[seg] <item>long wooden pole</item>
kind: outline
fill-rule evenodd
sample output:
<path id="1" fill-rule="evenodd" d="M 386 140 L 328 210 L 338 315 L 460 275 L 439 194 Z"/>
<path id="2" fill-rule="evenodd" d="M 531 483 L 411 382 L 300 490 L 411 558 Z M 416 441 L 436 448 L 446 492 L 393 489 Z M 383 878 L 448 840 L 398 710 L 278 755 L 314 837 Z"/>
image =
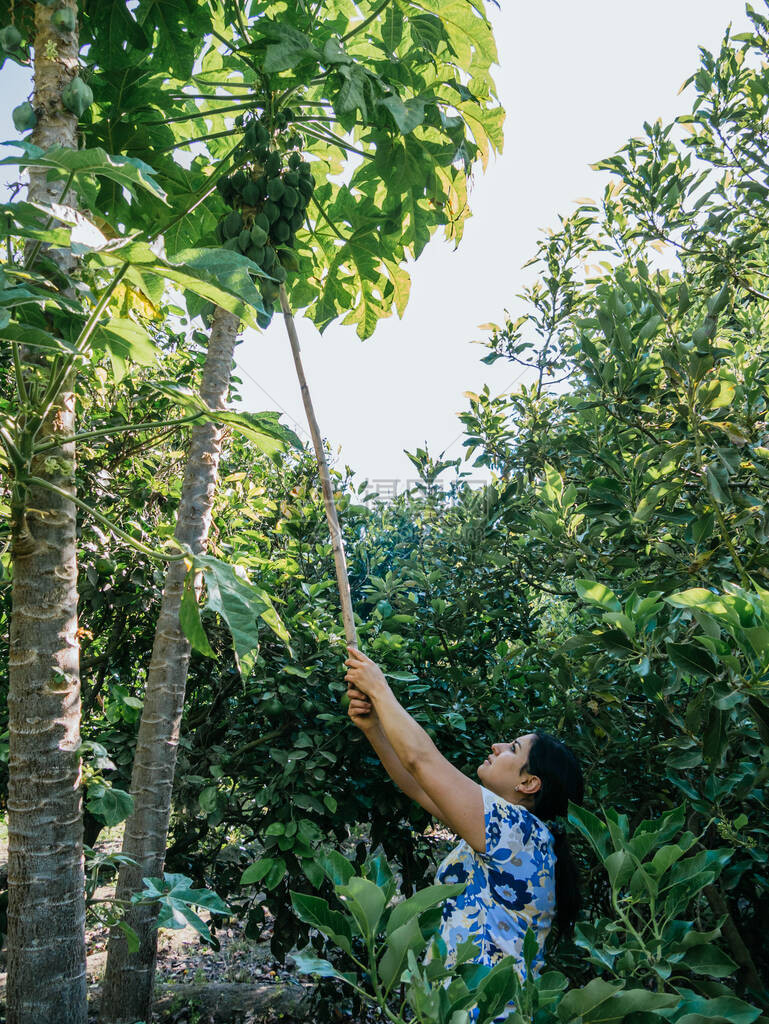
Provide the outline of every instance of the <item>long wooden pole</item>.
<path id="1" fill-rule="evenodd" d="M 315 414 L 301 358 L 299 341 L 294 319 L 284 284 L 280 284 L 280 301 L 299 381 L 302 398 L 309 425 L 319 470 L 324 503 L 331 539 L 346 639 L 349 645 L 358 647 L 343 541 L 333 494 L 333 488 L 322 442 L 322 437 Z"/>

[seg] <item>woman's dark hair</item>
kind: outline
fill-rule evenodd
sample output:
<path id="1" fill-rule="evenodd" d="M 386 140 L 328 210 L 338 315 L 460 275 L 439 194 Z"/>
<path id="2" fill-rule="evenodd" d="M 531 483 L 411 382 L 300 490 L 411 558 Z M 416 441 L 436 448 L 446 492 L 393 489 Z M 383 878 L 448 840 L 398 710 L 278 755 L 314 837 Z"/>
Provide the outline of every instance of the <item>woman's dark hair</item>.
<path id="1" fill-rule="evenodd" d="M 544 822 L 567 816 L 569 801 L 581 804 L 584 798 L 584 783 L 582 771 L 577 758 L 567 746 L 547 733 L 536 731 L 529 751 L 528 762 L 524 770 L 540 778 L 542 788 L 535 794 L 532 812 Z M 571 935 L 581 905 L 578 869 L 571 853 L 567 835 L 557 824 L 551 827 L 554 836 L 556 905 L 555 920 L 560 936 Z"/>

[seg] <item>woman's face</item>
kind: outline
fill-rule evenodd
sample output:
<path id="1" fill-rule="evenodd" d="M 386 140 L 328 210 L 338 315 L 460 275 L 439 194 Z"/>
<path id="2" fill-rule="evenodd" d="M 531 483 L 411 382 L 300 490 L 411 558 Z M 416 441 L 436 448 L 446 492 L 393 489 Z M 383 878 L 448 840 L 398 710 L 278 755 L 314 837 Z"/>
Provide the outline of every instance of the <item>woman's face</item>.
<path id="1" fill-rule="evenodd" d="M 539 779 L 524 771 L 535 734 L 531 733 L 518 737 L 510 742 L 492 743 L 489 755 L 477 769 L 477 774 L 483 786 L 512 803 L 528 804 L 539 787 Z"/>

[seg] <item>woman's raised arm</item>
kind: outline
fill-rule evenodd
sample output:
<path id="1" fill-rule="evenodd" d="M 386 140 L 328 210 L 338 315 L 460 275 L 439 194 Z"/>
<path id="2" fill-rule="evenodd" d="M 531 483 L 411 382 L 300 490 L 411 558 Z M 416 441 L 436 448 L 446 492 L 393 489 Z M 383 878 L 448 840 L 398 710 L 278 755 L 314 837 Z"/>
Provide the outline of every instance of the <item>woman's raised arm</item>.
<path id="1" fill-rule="evenodd" d="M 392 750 L 402 770 L 411 777 L 435 807 L 431 812 L 442 820 L 477 851 L 483 853 L 486 845 L 482 788 L 458 770 L 442 755 L 426 732 L 398 702 L 379 667 L 358 649 L 349 646 L 346 679 L 348 684 L 367 696 L 371 703 L 384 739 Z M 392 774 L 383 759 L 386 770 L 401 788 L 405 789 Z"/>

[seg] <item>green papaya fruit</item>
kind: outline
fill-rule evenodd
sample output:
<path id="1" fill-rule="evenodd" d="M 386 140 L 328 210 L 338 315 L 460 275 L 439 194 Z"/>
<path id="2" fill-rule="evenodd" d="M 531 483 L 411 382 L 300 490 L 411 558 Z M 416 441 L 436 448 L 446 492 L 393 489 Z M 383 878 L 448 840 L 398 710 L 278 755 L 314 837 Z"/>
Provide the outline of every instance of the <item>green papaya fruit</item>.
<path id="1" fill-rule="evenodd" d="M 243 227 L 243 219 L 241 215 L 238 211 L 234 211 L 225 217 L 223 222 L 224 232 L 228 239 L 236 238 L 239 234 Z"/>
<path id="2" fill-rule="evenodd" d="M 304 217 L 301 211 L 297 210 L 292 215 L 289 222 L 292 232 L 296 232 L 300 230 L 304 222 Z"/>
<path id="3" fill-rule="evenodd" d="M 264 212 L 259 212 L 254 216 L 253 225 L 262 228 L 266 235 L 269 232 L 270 222 Z"/>
<path id="4" fill-rule="evenodd" d="M 281 214 L 280 207 L 274 202 L 270 200 L 264 203 L 263 211 L 271 226 L 280 219 Z"/>
<path id="5" fill-rule="evenodd" d="M 226 241 L 226 235 L 224 229 L 224 225 L 223 221 L 219 221 L 216 226 L 215 233 L 217 241 L 222 244 Z"/>
<path id="6" fill-rule="evenodd" d="M 51 17 L 51 24 L 60 33 L 74 32 L 76 27 L 76 15 L 70 8 L 62 8 L 55 11 Z"/>
<path id="7" fill-rule="evenodd" d="M 250 206 L 255 206 L 260 202 L 262 197 L 259 189 L 255 182 L 251 181 L 245 186 L 243 190 L 242 196 L 245 203 Z"/>
<path id="8" fill-rule="evenodd" d="M 239 170 L 232 176 L 231 181 L 235 191 L 240 194 L 248 183 L 249 179 L 243 170 Z"/>
<path id="9" fill-rule="evenodd" d="M 22 41 L 22 35 L 15 26 L 10 25 L 0 29 L 0 47 L 7 52 L 12 52 L 19 48 Z"/>
<path id="10" fill-rule="evenodd" d="M 271 227 L 271 234 L 274 240 L 280 243 L 286 242 L 288 239 L 291 232 L 290 224 L 285 220 L 281 218 Z"/>
<path id="11" fill-rule="evenodd" d="M 298 167 L 298 173 L 302 176 L 308 178 L 312 178 L 312 170 L 309 162 L 301 160 Z"/>
<path id="12" fill-rule="evenodd" d="M 265 173 L 268 178 L 273 178 L 280 172 L 281 162 L 278 152 L 271 151 L 264 162 L 264 167 Z"/>
<path id="13" fill-rule="evenodd" d="M 18 132 L 23 133 L 33 129 L 37 123 L 37 117 L 30 101 L 26 101 L 12 110 L 12 117 L 15 128 Z"/>
<path id="14" fill-rule="evenodd" d="M 304 177 L 300 179 L 298 186 L 298 191 L 307 202 L 312 195 L 314 190 L 314 186 L 311 180 Z"/>
<path id="15" fill-rule="evenodd" d="M 270 273 L 279 284 L 285 282 L 287 275 L 286 269 L 279 263 L 276 263 L 271 269 Z"/>
<path id="16" fill-rule="evenodd" d="M 255 218 L 250 234 L 251 242 L 256 246 L 263 246 L 267 243 L 268 233 L 260 224 L 257 223 Z"/>
<path id="17" fill-rule="evenodd" d="M 283 179 L 285 185 L 296 189 L 299 181 L 299 173 L 295 170 L 289 170 L 284 174 Z"/>
<path id="18" fill-rule="evenodd" d="M 299 167 L 302 162 L 301 157 L 299 153 L 294 152 L 290 154 L 288 161 L 289 166 L 292 171 L 298 171 Z"/>
<path id="19" fill-rule="evenodd" d="M 240 252 L 240 249 L 237 237 L 227 238 L 223 245 L 223 248 L 229 250 L 229 251 Z"/>
<path id="20" fill-rule="evenodd" d="M 261 267 L 264 259 L 264 247 L 262 246 L 251 245 L 246 251 L 245 255 L 251 260 Z"/>
<path id="21" fill-rule="evenodd" d="M 279 203 L 285 194 L 285 185 L 280 177 L 274 177 L 269 181 L 268 188 L 268 197 L 274 202 Z"/>
<path id="22" fill-rule="evenodd" d="M 241 251 L 245 253 L 251 244 L 251 231 L 247 228 L 243 228 L 238 237 L 238 243 Z"/>
<path id="23" fill-rule="evenodd" d="M 260 122 L 255 123 L 255 130 L 257 143 L 264 146 L 269 140 L 269 133 L 265 126 Z"/>
<path id="24" fill-rule="evenodd" d="M 275 263 L 276 261 L 276 255 L 274 249 L 270 246 L 266 246 L 264 249 L 264 256 L 262 265 L 268 273 Z"/>
<path id="25" fill-rule="evenodd" d="M 279 285 L 272 281 L 266 279 L 262 279 L 261 284 L 261 292 L 264 299 L 267 302 L 273 303 L 279 298 Z"/>
<path id="26" fill-rule="evenodd" d="M 284 185 L 284 191 L 283 202 L 285 207 L 292 209 L 296 207 L 299 201 L 299 194 L 297 189 L 289 185 Z"/>
<path id="27" fill-rule="evenodd" d="M 93 102 L 93 93 L 90 87 L 78 77 L 74 77 L 64 88 L 61 93 L 61 99 L 64 106 L 79 117 L 88 109 Z"/>

